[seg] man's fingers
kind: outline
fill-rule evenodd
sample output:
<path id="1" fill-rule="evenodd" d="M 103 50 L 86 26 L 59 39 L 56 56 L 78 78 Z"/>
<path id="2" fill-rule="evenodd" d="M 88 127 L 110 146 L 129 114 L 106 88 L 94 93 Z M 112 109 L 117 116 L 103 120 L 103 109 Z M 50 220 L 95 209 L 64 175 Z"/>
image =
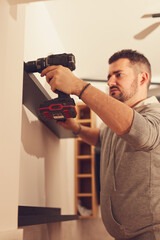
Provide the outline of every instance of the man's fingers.
<path id="1" fill-rule="evenodd" d="M 56 90 L 55 84 L 53 79 L 51 79 L 51 81 L 49 83 L 51 87 L 51 89 L 54 93 Z"/>
<path id="2" fill-rule="evenodd" d="M 54 65 L 50 66 L 44 69 L 41 73 L 41 77 L 45 76 L 47 73 L 60 67 L 58 66 L 60 65 Z"/>
<path id="3" fill-rule="evenodd" d="M 49 84 L 51 80 L 54 76 L 54 72 L 53 71 L 49 71 L 46 75 L 46 80 Z"/>

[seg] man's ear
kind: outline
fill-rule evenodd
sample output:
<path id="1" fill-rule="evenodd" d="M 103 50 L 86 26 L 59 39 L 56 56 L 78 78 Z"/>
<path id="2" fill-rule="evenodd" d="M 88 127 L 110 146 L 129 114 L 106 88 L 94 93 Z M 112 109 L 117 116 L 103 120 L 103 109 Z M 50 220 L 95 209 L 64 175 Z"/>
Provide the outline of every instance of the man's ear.
<path id="1" fill-rule="evenodd" d="M 148 83 L 149 79 L 149 74 L 146 72 L 143 72 L 139 73 L 139 80 L 141 81 L 139 81 L 141 86 Z"/>

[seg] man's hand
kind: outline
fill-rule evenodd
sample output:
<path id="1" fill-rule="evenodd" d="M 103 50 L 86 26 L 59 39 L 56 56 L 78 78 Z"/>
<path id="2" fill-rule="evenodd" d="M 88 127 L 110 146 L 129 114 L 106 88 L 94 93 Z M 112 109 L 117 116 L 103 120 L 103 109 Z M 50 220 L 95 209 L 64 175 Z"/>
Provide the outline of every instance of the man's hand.
<path id="1" fill-rule="evenodd" d="M 62 121 L 57 121 L 56 123 L 61 126 L 68 130 L 70 130 L 74 132 L 78 132 L 80 127 L 77 121 L 72 118 L 67 118 L 64 122 Z"/>
<path id="2" fill-rule="evenodd" d="M 99 129 L 97 128 L 92 128 L 81 125 L 74 119 L 72 118 L 67 118 L 65 122 L 61 121 L 57 121 L 57 124 L 65 128 L 66 129 L 70 130 L 76 133 L 78 133 L 78 136 L 82 138 L 85 142 L 91 145 L 96 145 L 99 137 Z"/>
<path id="3" fill-rule="evenodd" d="M 86 84 L 82 79 L 80 79 L 73 74 L 70 69 L 60 65 L 58 66 L 50 66 L 46 68 L 42 71 L 41 76 L 46 76 L 46 80 L 50 85 L 53 92 L 55 92 L 56 89 L 65 93 L 69 94 L 73 94 L 79 96 L 80 93 Z"/>

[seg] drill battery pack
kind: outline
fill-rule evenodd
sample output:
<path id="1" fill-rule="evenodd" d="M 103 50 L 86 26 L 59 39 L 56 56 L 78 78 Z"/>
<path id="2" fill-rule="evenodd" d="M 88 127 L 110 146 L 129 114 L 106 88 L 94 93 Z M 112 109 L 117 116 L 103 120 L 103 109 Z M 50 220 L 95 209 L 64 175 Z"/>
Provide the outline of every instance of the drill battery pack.
<path id="1" fill-rule="evenodd" d="M 40 117 L 44 120 L 50 120 L 52 119 L 57 120 L 64 121 L 68 118 L 75 118 L 77 114 L 75 106 L 74 98 L 73 100 L 68 94 L 67 96 L 69 97 L 60 97 L 47 101 L 45 101 L 42 105 L 41 103 L 39 107 L 39 111 Z"/>

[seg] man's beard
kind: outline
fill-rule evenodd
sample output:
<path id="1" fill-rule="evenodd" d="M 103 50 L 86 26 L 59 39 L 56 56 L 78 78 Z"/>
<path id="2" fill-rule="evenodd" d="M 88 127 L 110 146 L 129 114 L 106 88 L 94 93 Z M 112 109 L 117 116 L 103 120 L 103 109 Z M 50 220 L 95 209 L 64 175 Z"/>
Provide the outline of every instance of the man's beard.
<path id="1" fill-rule="evenodd" d="M 129 92 L 124 91 L 126 90 L 122 91 L 124 90 L 121 91 L 118 86 L 113 86 L 109 88 L 111 89 L 115 88 L 119 90 L 119 94 L 115 94 L 111 95 L 112 97 L 122 102 L 125 102 L 134 96 L 137 91 L 138 86 L 138 82 L 135 78 L 135 81 L 134 79 L 131 85 L 130 90 Z"/>

